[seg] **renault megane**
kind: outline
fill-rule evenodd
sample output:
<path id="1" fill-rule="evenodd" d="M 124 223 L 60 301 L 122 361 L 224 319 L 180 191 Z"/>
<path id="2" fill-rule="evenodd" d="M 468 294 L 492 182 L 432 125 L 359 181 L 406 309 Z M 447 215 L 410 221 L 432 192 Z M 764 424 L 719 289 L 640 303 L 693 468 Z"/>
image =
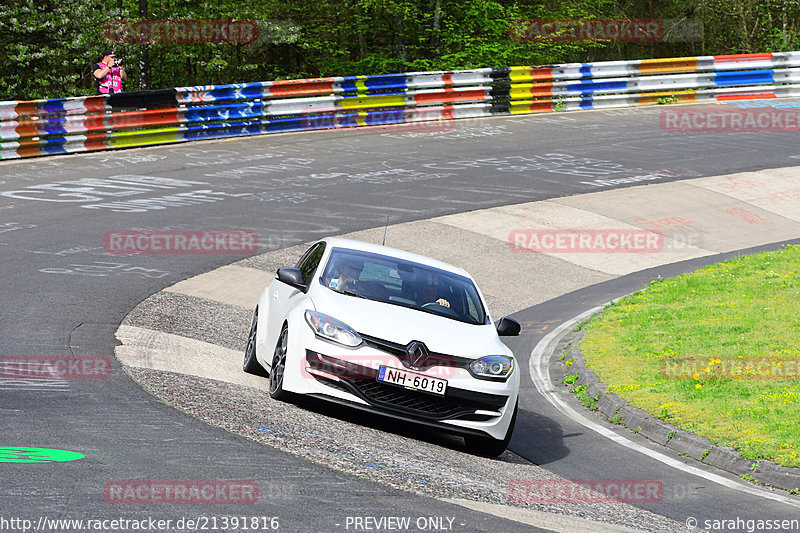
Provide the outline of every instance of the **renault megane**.
<path id="1" fill-rule="evenodd" d="M 310 247 L 294 267 L 279 268 L 276 278 L 265 288 L 256 307 L 244 357 L 244 371 L 269 377 L 269 393 L 273 399 L 286 400 L 293 394 L 309 396 L 462 435 L 468 448 L 479 454 L 499 456 L 507 447 L 516 419 L 520 372 L 511 350 L 502 343 L 499 336 L 519 335 L 520 325 L 511 318 L 502 318 L 495 328 L 482 295 L 471 276 L 461 269 L 430 258 L 387 247 L 337 238 L 326 238 Z"/>

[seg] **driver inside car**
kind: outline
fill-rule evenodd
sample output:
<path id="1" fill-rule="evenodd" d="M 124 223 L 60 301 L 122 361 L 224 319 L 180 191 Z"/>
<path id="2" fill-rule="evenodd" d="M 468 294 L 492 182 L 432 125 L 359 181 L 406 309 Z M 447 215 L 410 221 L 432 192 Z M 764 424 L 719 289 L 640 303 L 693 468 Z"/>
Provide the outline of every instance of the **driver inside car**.
<path id="1" fill-rule="evenodd" d="M 348 259 L 343 261 L 339 268 L 339 278 L 335 279 L 330 282 L 329 287 L 337 290 L 341 292 L 346 291 L 354 291 L 364 265 L 352 259 Z"/>
<path id="2" fill-rule="evenodd" d="M 427 284 L 421 289 L 420 296 L 421 305 L 425 305 L 431 303 L 435 303 L 445 307 L 450 308 L 450 302 L 446 299 L 442 297 L 439 297 L 439 292 L 437 286 L 432 284 Z"/>

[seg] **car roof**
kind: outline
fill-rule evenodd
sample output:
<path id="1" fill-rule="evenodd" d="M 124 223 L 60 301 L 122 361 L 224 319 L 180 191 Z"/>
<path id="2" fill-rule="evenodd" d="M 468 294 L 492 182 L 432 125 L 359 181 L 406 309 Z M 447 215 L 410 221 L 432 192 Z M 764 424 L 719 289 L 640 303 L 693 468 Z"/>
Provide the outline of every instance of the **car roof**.
<path id="1" fill-rule="evenodd" d="M 394 248 L 360 241 L 335 237 L 329 237 L 322 240 L 332 247 L 343 248 L 373 253 L 405 260 L 429 266 L 457 274 L 470 279 L 473 279 L 471 275 L 462 268 L 425 256 Z"/>

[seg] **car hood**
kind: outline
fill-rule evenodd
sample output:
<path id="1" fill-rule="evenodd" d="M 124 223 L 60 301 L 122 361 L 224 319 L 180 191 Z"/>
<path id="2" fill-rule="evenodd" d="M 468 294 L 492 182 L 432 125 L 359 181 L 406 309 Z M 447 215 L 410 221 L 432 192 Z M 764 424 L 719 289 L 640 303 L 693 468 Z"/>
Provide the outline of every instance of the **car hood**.
<path id="1" fill-rule="evenodd" d="M 317 311 L 327 314 L 346 323 L 359 333 L 404 345 L 415 340 L 425 343 L 430 351 L 462 357 L 474 358 L 494 354 L 511 354 L 510 350 L 501 342 L 493 324 L 473 325 L 425 312 L 385 303 L 344 295 L 323 287 L 312 299 Z"/>

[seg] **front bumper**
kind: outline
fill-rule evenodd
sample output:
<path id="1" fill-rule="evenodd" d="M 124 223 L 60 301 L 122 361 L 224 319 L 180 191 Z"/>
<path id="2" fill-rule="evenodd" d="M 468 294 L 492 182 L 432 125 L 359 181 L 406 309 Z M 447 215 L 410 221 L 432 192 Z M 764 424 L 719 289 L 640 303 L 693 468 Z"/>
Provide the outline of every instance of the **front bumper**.
<path id="1" fill-rule="evenodd" d="M 449 387 L 444 395 L 440 395 L 409 389 L 377 380 L 378 369 L 353 364 L 348 361 L 330 357 L 306 349 L 306 363 L 312 374 L 321 382 L 331 387 L 348 392 L 378 410 L 395 412 L 402 415 L 438 421 L 453 419 L 478 420 L 486 420 L 503 415 L 499 410 L 505 406 L 509 396 L 484 393 Z M 425 374 L 417 370 L 411 370 L 418 373 Z"/>
<path id="2" fill-rule="evenodd" d="M 397 345 L 369 337 L 364 344 L 355 349 L 338 346 L 317 337 L 305 326 L 294 332 L 299 338 L 289 344 L 290 355 L 287 359 L 284 389 L 391 417 L 422 424 L 443 431 L 465 435 L 491 436 L 496 439 L 504 438 L 516 404 L 520 372 L 516 368 L 507 381 L 501 382 L 475 379 L 467 369 L 470 360 L 433 353 L 427 363 L 419 368 L 409 368 L 407 359 L 398 352 Z M 378 370 L 381 365 L 447 380 L 447 386 L 444 396 L 377 381 Z"/>

